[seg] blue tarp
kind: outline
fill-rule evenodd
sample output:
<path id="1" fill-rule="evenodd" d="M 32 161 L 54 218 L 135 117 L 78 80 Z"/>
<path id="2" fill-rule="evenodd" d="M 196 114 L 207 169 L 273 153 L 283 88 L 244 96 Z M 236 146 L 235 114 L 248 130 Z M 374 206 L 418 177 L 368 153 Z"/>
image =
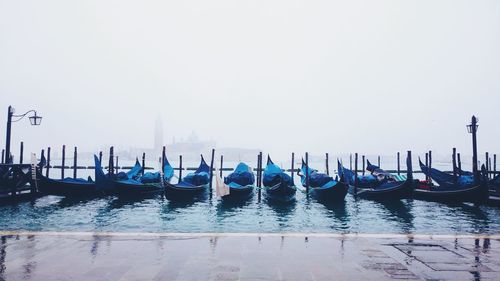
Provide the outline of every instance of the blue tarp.
<path id="1" fill-rule="evenodd" d="M 140 182 L 143 183 L 159 183 L 161 180 L 161 176 L 159 172 L 147 172 L 140 178 Z"/>
<path id="2" fill-rule="evenodd" d="M 294 184 L 291 177 L 287 174 L 283 172 L 281 168 L 273 163 L 271 159 L 268 156 L 268 159 L 266 167 L 263 173 L 263 184 L 266 186 L 273 186 L 281 183 L 285 183 L 288 185 L 293 186 Z"/>
<path id="3" fill-rule="evenodd" d="M 336 180 L 331 177 L 323 173 L 318 173 L 318 171 L 309 167 L 307 168 L 304 162 L 302 162 L 301 173 L 301 179 L 302 185 L 306 185 L 306 171 L 310 172 L 309 173 L 309 185 L 312 187 L 323 187 L 329 183 Z"/>
<path id="4" fill-rule="evenodd" d="M 419 160 L 419 162 L 422 172 L 427 176 L 431 178 L 442 187 L 451 186 L 455 186 L 455 179 L 453 175 L 443 172 L 433 168 L 430 169 L 426 166 Z M 467 173 L 463 173 L 466 175 L 461 175 L 457 177 L 456 185 L 461 186 L 466 186 L 474 184 L 474 177 Z"/>
<path id="5" fill-rule="evenodd" d="M 250 167 L 244 163 L 239 163 L 233 172 L 226 177 L 225 176 L 224 183 L 229 185 L 231 188 L 231 184 L 234 183 L 241 186 L 253 185 L 255 181 L 255 178 L 253 172 L 252 172 Z"/>
<path id="6" fill-rule="evenodd" d="M 201 161 L 199 166 L 197 170 L 193 173 L 190 173 L 185 176 L 180 184 L 185 183 L 183 184 L 198 186 L 208 184 L 210 180 L 210 168 L 206 163 L 202 156 Z"/>

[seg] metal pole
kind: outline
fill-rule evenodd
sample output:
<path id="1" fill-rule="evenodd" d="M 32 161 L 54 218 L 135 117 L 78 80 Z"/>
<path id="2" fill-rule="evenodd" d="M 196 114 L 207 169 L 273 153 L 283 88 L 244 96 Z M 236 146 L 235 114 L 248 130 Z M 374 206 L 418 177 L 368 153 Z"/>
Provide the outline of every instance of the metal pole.
<path id="1" fill-rule="evenodd" d="M 476 181 L 479 181 L 478 163 L 477 146 L 477 135 L 476 137 L 477 129 L 477 118 L 474 116 L 473 116 L 471 122 L 472 137 L 473 155 L 473 171 L 474 177 Z"/>
<path id="2" fill-rule="evenodd" d="M 9 106 L 8 109 L 7 119 L 6 136 L 5 158 L 5 163 L 7 163 L 7 164 L 11 163 L 10 144 L 11 146 L 11 126 L 13 113 L 13 109 L 12 106 Z"/>

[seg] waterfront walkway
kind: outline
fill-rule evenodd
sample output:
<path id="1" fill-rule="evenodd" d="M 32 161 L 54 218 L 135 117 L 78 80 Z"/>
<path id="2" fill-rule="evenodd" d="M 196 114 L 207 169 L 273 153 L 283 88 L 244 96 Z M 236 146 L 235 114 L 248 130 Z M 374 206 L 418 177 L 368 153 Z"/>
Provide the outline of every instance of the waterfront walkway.
<path id="1" fill-rule="evenodd" d="M 88 233 L 26 232 L 0 232 L 0 280 L 206 280 L 395 280 L 500 280 L 500 235 L 490 236 L 369 235 L 305 234 L 186 234 Z"/>

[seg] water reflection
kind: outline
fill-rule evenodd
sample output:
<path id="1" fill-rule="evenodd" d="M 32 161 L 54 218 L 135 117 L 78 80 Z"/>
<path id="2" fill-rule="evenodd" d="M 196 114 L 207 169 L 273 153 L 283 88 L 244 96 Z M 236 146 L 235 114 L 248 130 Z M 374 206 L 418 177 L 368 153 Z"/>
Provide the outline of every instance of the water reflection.
<path id="1" fill-rule="evenodd" d="M 388 220 L 397 222 L 400 233 L 411 233 L 414 229 L 414 225 L 413 223 L 414 219 L 414 215 L 412 214 L 413 200 L 396 200 L 391 202 L 383 201 L 375 202 L 384 208 L 390 213 L 384 218 Z"/>

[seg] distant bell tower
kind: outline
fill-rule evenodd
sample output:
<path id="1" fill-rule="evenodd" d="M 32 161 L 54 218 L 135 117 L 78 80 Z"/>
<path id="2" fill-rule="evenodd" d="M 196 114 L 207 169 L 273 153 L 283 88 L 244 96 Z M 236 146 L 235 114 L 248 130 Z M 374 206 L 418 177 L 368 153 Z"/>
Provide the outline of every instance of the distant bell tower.
<path id="1" fill-rule="evenodd" d="M 163 125 L 162 120 L 160 116 L 159 115 L 156 119 L 155 124 L 155 132 L 154 145 L 154 149 L 158 151 L 162 149 L 163 145 Z"/>

